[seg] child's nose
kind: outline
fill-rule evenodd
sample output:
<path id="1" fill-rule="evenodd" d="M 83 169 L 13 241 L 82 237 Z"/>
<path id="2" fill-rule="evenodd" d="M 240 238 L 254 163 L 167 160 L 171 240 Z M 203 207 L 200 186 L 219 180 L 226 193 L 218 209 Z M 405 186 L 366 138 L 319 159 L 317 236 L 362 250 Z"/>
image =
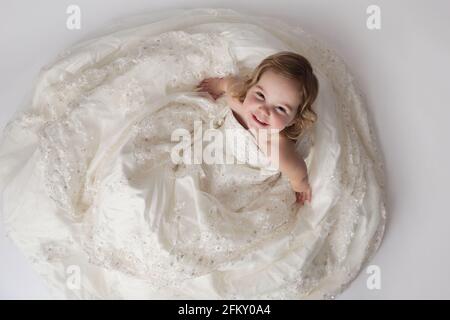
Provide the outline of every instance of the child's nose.
<path id="1" fill-rule="evenodd" d="M 259 107 L 261 113 L 267 116 L 271 115 L 270 114 L 269 108 L 267 106 L 263 105 L 261 107 L 260 105 L 260 109 Z"/>

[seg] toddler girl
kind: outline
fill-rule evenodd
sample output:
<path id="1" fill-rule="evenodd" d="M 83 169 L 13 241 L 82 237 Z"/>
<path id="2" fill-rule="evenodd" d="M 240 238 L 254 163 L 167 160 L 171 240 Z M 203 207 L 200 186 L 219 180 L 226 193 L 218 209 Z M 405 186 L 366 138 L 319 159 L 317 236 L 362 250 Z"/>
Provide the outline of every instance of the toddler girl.
<path id="1" fill-rule="evenodd" d="M 317 115 L 312 109 L 312 105 L 318 94 L 319 85 L 316 77 L 308 60 L 295 52 L 282 51 L 267 57 L 258 65 L 247 80 L 232 76 L 221 78 L 208 78 L 201 81 L 196 90 L 208 92 L 215 99 L 225 94 L 228 104 L 232 110 L 235 117 L 244 128 L 248 130 L 270 129 L 277 134 L 279 163 L 280 170 L 288 179 L 296 195 L 297 202 L 303 205 L 306 200 L 310 203 L 312 196 L 311 188 L 308 179 L 307 169 L 304 159 L 296 152 L 295 143 L 300 137 L 317 119 Z M 261 149 L 271 150 L 270 138 L 266 147 Z"/>

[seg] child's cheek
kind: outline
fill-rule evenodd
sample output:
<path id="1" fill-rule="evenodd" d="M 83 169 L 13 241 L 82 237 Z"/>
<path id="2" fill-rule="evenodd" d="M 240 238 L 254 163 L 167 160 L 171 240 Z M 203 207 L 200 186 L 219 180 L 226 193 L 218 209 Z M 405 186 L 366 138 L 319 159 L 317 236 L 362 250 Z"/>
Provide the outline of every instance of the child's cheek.
<path id="1" fill-rule="evenodd" d="M 286 122 L 284 118 L 279 116 L 275 116 L 274 119 L 274 124 L 276 128 L 280 129 L 284 129 L 286 126 Z"/>
<path id="2" fill-rule="evenodd" d="M 248 94 L 247 94 L 244 100 L 244 104 L 249 105 L 252 103 L 252 97 Z"/>
<path id="3" fill-rule="evenodd" d="M 262 102 L 257 99 L 253 97 L 251 98 L 250 99 L 250 104 L 256 108 L 257 107 L 261 104 L 261 103 Z"/>
<path id="4" fill-rule="evenodd" d="M 255 103 L 259 101 L 254 94 L 250 94 L 249 99 L 251 102 L 251 103 Z"/>
<path id="5" fill-rule="evenodd" d="M 251 96 L 247 96 L 245 100 L 244 101 L 244 105 L 246 105 L 248 107 L 252 108 L 256 107 L 258 102 L 257 99 L 256 99 Z"/>

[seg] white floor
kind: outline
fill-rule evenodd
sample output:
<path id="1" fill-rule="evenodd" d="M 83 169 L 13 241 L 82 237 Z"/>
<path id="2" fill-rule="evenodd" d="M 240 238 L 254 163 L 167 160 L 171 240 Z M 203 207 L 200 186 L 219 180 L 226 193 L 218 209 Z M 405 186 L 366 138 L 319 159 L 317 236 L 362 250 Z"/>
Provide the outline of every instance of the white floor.
<path id="1" fill-rule="evenodd" d="M 366 283 L 368 275 L 364 270 L 339 299 L 450 299 L 450 212 L 448 208 L 450 176 L 450 126 L 446 123 L 450 118 L 450 90 L 448 78 L 450 71 L 450 18 L 450 3 L 444 0 L 427 1 L 387 0 L 341 0 L 337 1 L 317 0 L 240 1 L 236 0 L 210 1 L 182 0 L 178 1 L 100 0 L 51 1 L 2 0 L 0 4 L 0 128 L 3 128 L 14 112 L 24 101 L 40 69 L 66 47 L 108 23 L 112 19 L 143 11 L 176 8 L 214 7 L 229 8 L 252 14 L 269 15 L 300 26 L 324 40 L 342 56 L 352 70 L 365 94 L 370 114 L 373 118 L 384 155 L 388 179 L 388 224 L 384 241 L 372 264 L 379 266 L 381 273 L 381 290 L 368 290 Z M 19 251 L 6 239 L 0 225 L 0 299 L 50 298 L 43 281 L 35 275 Z M 76 4 L 81 8 L 81 30 L 69 31 L 65 26 L 67 5 Z M 374 4 L 381 8 L 381 30 L 370 30 L 366 27 L 367 7 Z"/>

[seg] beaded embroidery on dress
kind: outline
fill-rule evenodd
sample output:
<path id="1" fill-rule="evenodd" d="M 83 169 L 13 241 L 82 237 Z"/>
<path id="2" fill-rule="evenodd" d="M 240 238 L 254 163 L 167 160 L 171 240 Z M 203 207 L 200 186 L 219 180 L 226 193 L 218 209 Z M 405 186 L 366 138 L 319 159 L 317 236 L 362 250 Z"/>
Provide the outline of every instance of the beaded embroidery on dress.
<path id="1" fill-rule="evenodd" d="M 5 127 L 0 145 L 0 188 L 3 198 L 2 211 L 4 224 L 9 236 L 29 259 L 36 271 L 46 279 L 56 298 L 233 299 L 300 299 L 331 298 L 345 289 L 376 251 L 383 235 L 385 220 L 382 165 L 363 102 L 344 63 L 327 47 L 302 30 L 269 18 L 244 16 L 230 9 L 193 9 L 146 15 L 137 27 L 118 25 L 115 31 L 77 45 L 65 52 L 41 71 L 32 100 Z M 319 96 L 314 106 L 319 122 L 298 143 L 298 150 L 307 163 L 313 194 L 312 204 L 300 207 L 288 182 L 261 154 L 252 135 L 241 126 L 223 99 L 215 101 L 192 91 L 202 78 L 249 73 L 266 56 L 281 50 L 298 51 L 310 60 L 319 80 Z M 227 130 L 237 131 L 240 143 L 233 156 L 239 164 L 173 163 L 170 152 L 177 143 L 171 136 L 176 129 L 183 129 L 195 138 L 195 121 L 223 133 Z M 220 147 L 223 152 L 228 142 Z"/>

